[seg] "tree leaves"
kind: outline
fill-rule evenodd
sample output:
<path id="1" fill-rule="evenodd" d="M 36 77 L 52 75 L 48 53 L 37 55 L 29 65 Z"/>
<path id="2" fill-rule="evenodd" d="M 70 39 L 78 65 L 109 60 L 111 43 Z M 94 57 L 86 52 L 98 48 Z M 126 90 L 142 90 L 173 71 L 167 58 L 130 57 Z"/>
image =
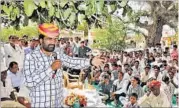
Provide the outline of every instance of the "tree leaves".
<path id="1" fill-rule="evenodd" d="M 55 13 L 55 7 L 53 5 L 53 1 L 51 4 L 51 1 L 47 1 L 48 11 L 49 18 L 50 17 L 52 17 Z"/>
<path id="2" fill-rule="evenodd" d="M 127 4 L 128 0 L 121 0 L 123 1 L 119 4 L 121 7 L 125 7 Z"/>
<path id="3" fill-rule="evenodd" d="M 100 48 L 105 49 L 112 50 L 116 50 L 118 51 L 125 48 L 124 45 L 125 47 L 125 39 L 124 41 L 126 34 L 125 36 L 125 32 L 126 32 L 124 28 L 125 28 L 125 25 L 120 21 L 116 19 L 113 19 L 113 22 L 106 27 L 107 28 L 99 29 L 94 29 L 95 39 L 97 41 L 94 45 L 94 47 L 99 47 L 100 45 Z"/>
<path id="4" fill-rule="evenodd" d="M 68 2 L 68 0 L 60 0 L 60 6 L 63 8 Z"/>
<path id="5" fill-rule="evenodd" d="M 5 5 L 3 5 L 2 8 L 5 13 L 9 16 L 10 16 L 10 13 L 12 8 L 9 8 Z"/>
<path id="6" fill-rule="evenodd" d="M 99 0 L 96 4 L 97 10 L 97 14 L 102 14 L 102 12 L 104 8 L 104 0 Z"/>
<path id="7" fill-rule="evenodd" d="M 20 18 L 20 16 L 24 16 L 23 15 L 28 17 L 28 19 L 32 19 L 32 21 L 39 23 L 46 22 L 50 22 L 54 20 L 57 20 L 61 26 L 66 26 L 72 28 L 76 27 L 81 23 L 84 21 L 87 21 L 90 25 L 94 23 L 97 23 L 94 25 L 99 25 L 99 26 L 103 24 L 103 21 L 97 21 L 99 20 L 97 19 L 106 21 L 106 20 L 110 22 L 111 18 L 109 14 L 107 14 L 105 2 L 104 0 L 87 0 L 83 1 L 65 0 L 24 0 L 23 5 L 19 5 L 19 3 L 17 7 L 17 3 L 15 1 L 11 3 L 13 3 L 15 7 L 12 7 L 11 5 L 8 7 L 5 5 L 2 7 L 4 11 L 8 16 L 11 20 L 16 21 L 16 19 Z M 22 22 L 24 21 L 21 21 L 22 25 L 26 26 L 28 21 Z M 112 10 L 113 12 L 116 8 L 115 5 L 112 6 Z M 96 16 L 96 18 L 94 17 L 92 16 Z M 36 19 L 38 20 L 33 20 Z M 14 24 L 16 23 L 11 23 Z M 12 16 L 11 14 L 12 12 Z"/>
<path id="8" fill-rule="evenodd" d="M 33 1 L 34 0 L 24 0 L 24 9 L 25 13 L 29 18 L 31 16 L 33 12 L 36 7 Z"/>
<path id="9" fill-rule="evenodd" d="M 29 26 L 31 27 L 27 26 L 25 27 L 23 27 L 19 30 L 14 29 L 13 27 L 7 28 L 3 28 L 2 31 L 3 36 L 0 36 L 0 39 L 7 41 L 9 36 L 11 35 L 15 35 L 21 37 L 24 35 L 27 35 L 31 38 L 35 36 L 38 36 L 38 31 L 35 26 Z"/>
<path id="10" fill-rule="evenodd" d="M 70 25 L 73 26 L 75 22 L 76 16 L 76 14 L 75 13 L 71 13 L 70 17 L 69 18 Z"/>
<path id="11" fill-rule="evenodd" d="M 63 13 L 65 21 L 69 16 L 72 11 L 72 10 L 73 9 L 70 8 L 66 9 Z"/>
<path id="12" fill-rule="evenodd" d="M 80 14 L 79 12 L 78 17 L 78 22 L 81 23 L 82 23 L 83 19 L 84 21 L 85 15 L 84 14 Z"/>
<path id="13" fill-rule="evenodd" d="M 79 4 L 81 5 L 78 6 L 78 8 L 80 11 L 85 11 L 87 8 L 86 3 L 83 2 Z"/>
<path id="14" fill-rule="evenodd" d="M 95 14 L 97 9 L 95 5 L 96 5 L 96 1 L 94 0 L 90 0 L 88 1 L 89 0 L 86 1 L 87 9 L 85 11 L 85 15 L 89 18 L 94 14 Z"/>
<path id="15" fill-rule="evenodd" d="M 16 17 L 19 18 L 20 12 L 19 8 L 14 6 L 14 3 L 12 6 L 12 3 L 9 7 L 5 5 L 2 6 L 3 11 L 7 14 L 11 21 L 12 19 L 12 21 L 16 20 Z"/>
<path id="16" fill-rule="evenodd" d="M 40 5 L 42 8 L 46 8 L 45 0 L 40 0 Z"/>

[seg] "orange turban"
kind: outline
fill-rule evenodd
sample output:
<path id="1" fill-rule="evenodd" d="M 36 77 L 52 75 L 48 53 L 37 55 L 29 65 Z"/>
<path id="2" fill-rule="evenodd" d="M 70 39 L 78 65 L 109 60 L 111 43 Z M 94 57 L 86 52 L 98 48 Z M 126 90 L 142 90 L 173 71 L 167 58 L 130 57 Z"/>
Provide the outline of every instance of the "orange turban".
<path id="1" fill-rule="evenodd" d="M 161 82 L 156 80 L 154 80 L 150 82 L 149 85 L 150 88 L 155 86 L 160 87 L 161 86 Z"/>
<path id="2" fill-rule="evenodd" d="M 59 29 L 56 25 L 49 23 L 42 23 L 44 24 L 40 24 L 38 28 L 39 33 L 45 36 L 50 37 L 52 38 L 60 36 L 59 35 Z"/>

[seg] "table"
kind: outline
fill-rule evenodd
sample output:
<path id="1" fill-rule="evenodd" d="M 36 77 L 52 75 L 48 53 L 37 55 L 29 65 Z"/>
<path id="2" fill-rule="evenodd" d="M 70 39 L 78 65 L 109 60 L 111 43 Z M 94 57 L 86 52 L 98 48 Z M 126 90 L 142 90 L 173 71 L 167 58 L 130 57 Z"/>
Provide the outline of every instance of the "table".
<path id="1" fill-rule="evenodd" d="M 71 92 L 75 93 L 76 94 L 83 95 L 87 97 L 87 107 L 108 107 L 103 103 L 102 102 L 102 97 L 100 96 L 99 95 L 97 90 L 91 85 L 88 86 L 89 89 L 77 89 L 79 88 L 74 89 L 70 89 L 64 88 L 64 97 L 68 96 Z M 64 105 L 64 107 L 69 107 L 65 105 Z"/>

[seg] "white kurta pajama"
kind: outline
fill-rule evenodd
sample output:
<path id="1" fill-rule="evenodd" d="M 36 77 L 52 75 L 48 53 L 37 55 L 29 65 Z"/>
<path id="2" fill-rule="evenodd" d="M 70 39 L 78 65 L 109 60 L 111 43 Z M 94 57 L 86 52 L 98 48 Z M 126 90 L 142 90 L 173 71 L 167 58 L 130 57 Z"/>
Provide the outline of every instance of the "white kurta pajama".
<path id="1" fill-rule="evenodd" d="M 24 55 L 24 51 L 20 49 L 20 47 L 16 45 L 15 46 L 15 50 L 10 44 L 9 42 L 9 44 L 5 44 L 4 47 L 5 54 L 6 58 L 6 66 L 9 67 L 9 63 L 13 61 L 17 62 L 19 66 L 20 72 L 23 66 Z"/>
<path id="2" fill-rule="evenodd" d="M 52 56 L 48 56 L 41 52 L 41 51 L 39 48 L 34 51 L 26 55 L 24 62 L 24 68 L 25 84 L 29 90 L 29 95 L 31 99 L 31 107 L 62 107 L 63 105 L 63 87 L 62 74 L 62 70 L 57 70 L 56 78 L 52 79 L 52 75 L 54 72 L 51 68 L 51 64 L 53 63 L 54 59 L 54 57 Z M 70 68 L 80 69 L 89 67 L 90 65 L 90 60 L 88 59 L 80 58 L 70 57 L 64 54 L 62 50 L 59 52 L 57 52 L 57 59 L 61 59 L 59 60 L 61 61 L 63 66 L 66 66 Z"/>
<path id="3" fill-rule="evenodd" d="M 158 108 L 156 107 L 160 108 L 164 107 L 167 108 L 171 107 L 170 100 L 169 102 L 167 95 L 163 92 L 165 91 L 160 90 L 160 94 L 157 96 L 155 96 L 152 92 L 149 96 L 145 95 L 143 97 L 139 98 L 138 103 L 139 106 L 143 107 Z"/>

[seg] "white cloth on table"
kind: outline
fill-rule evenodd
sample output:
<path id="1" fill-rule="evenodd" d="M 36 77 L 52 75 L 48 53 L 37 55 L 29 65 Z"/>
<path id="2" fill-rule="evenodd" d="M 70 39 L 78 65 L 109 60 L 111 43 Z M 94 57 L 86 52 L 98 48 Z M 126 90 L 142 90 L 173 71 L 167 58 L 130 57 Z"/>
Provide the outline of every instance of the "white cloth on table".
<path id="1" fill-rule="evenodd" d="M 102 96 L 99 96 L 98 92 L 95 90 L 91 90 L 85 89 L 83 90 L 75 88 L 77 89 L 68 89 L 64 88 L 63 96 L 66 97 L 72 93 L 80 95 L 85 95 L 83 96 L 87 97 L 87 106 L 85 107 L 105 107 L 107 106 L 103 103 L 102 102 Z M 62 106 L 67 107 L 65 104 Z"/>

